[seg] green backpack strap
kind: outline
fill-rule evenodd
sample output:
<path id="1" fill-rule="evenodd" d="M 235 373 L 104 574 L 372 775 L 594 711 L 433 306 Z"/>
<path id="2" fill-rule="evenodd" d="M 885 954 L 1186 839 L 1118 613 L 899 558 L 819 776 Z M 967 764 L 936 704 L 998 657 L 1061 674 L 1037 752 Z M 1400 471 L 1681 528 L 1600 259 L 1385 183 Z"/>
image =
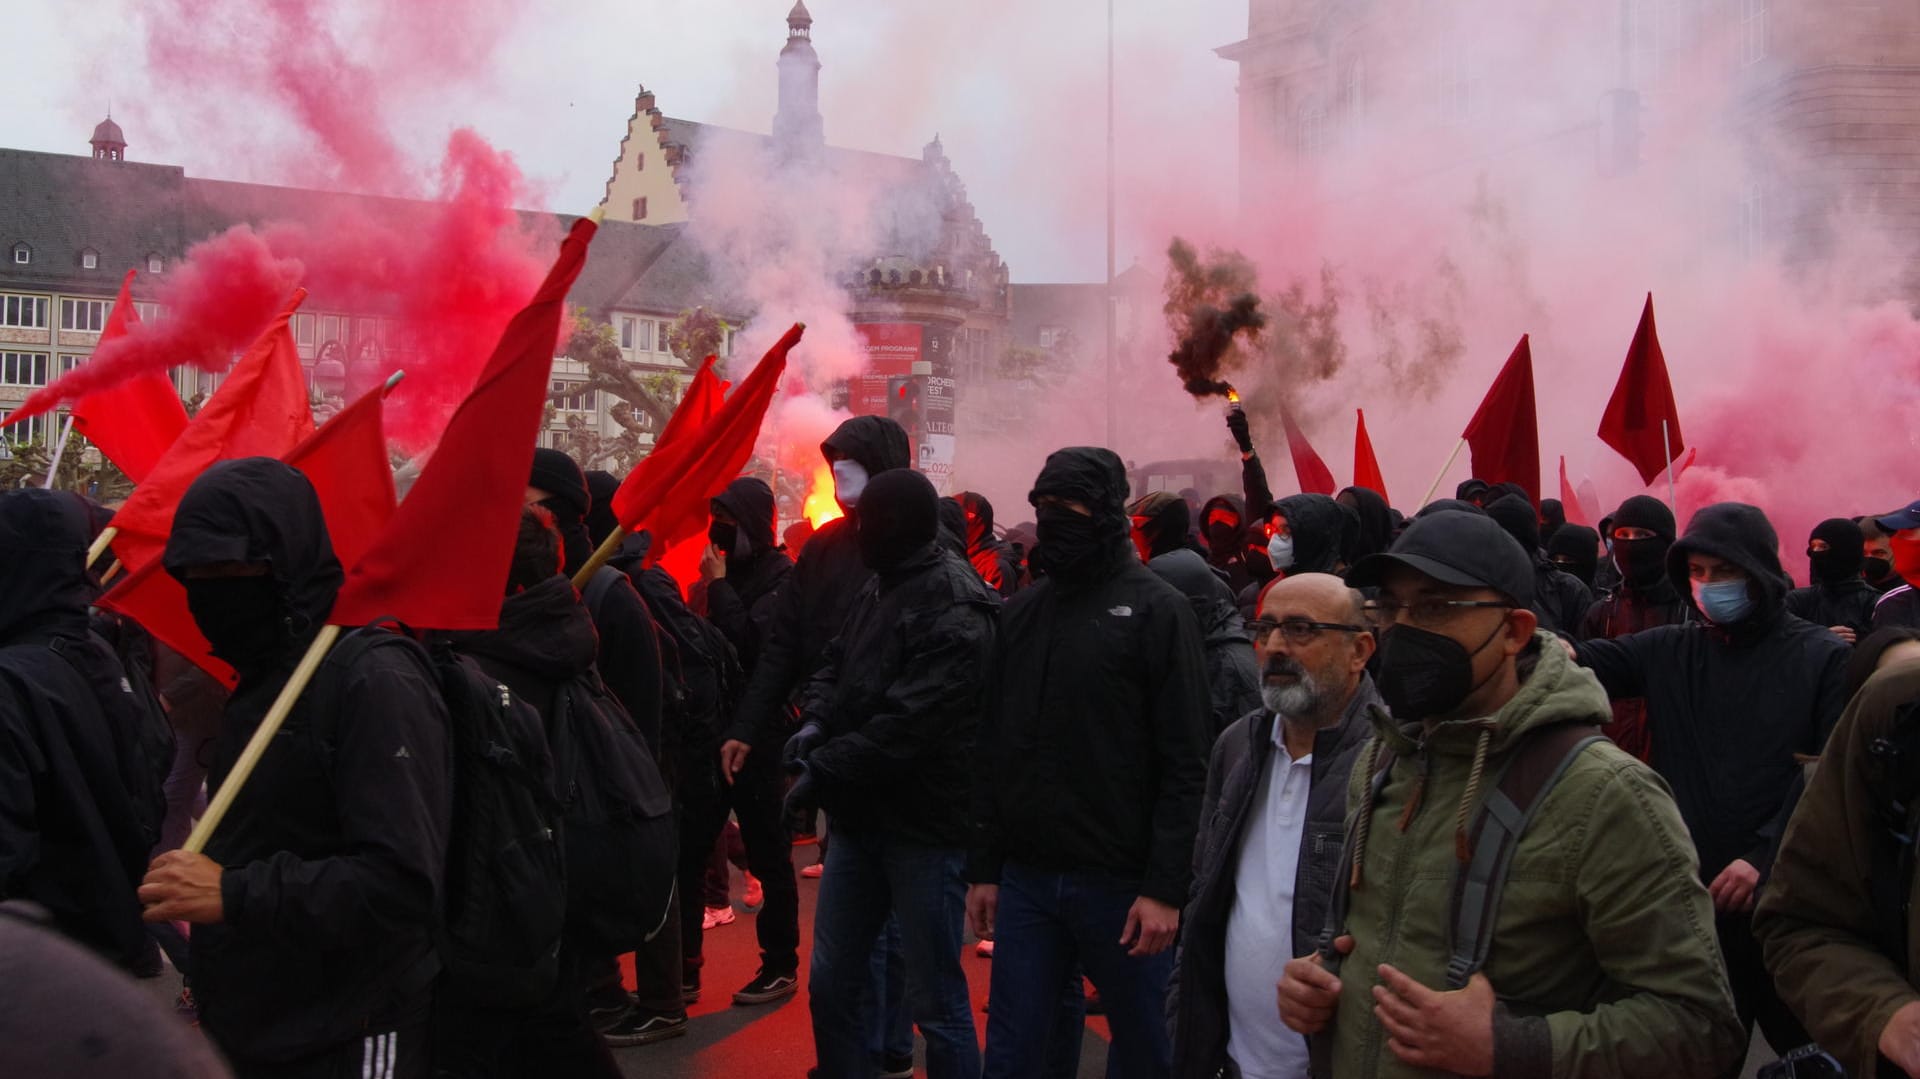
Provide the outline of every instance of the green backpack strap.
<path id="1" fill-rule="evenodd" d="M 1514 851 L 1542 802 L 1577 757 L 1593 743 L 1606 740 L 1595 725 L 1573 721 L 1529 732 L 1508 759 L 1495 786 L 1485 796 L 1470 834 L 1469 862 L 1455 870 L 1452 891 L 1452 920 L 1447 977 L 1448 989 L 1464 989 L 1473 974 L 1483 969 L 1491 949 L 1493 930 Z"/>

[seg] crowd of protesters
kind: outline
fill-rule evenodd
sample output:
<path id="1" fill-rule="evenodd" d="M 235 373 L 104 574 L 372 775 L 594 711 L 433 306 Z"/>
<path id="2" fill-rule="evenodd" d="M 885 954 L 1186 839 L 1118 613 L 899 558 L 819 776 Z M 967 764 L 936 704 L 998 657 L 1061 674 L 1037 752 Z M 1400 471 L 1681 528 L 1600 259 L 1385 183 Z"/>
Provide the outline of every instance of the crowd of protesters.
<path id="1" fill-rule="evenodd" d="M 1109 1077 L 1738 1076 L 1756 1029 L 1781 1058 L 1776 1075 L 1920 1076 L 1920 945 L 1912 898 L 1920 795 L 1920 503 L 1823 520 L 1806 539 L 1809 578 L 1793 580 L 1764 507 L 1720 502 L 1679 521 L 1659 498 L 1632 496 L 1591 530 L 1513 484 L 1472 480 L 1408 518 L 1372 489 L 1274 496 L 1244 413 L 1232 412 L 1243 489 L 1211 497 L 1136 491 L 1111 450 L 1067 447 L 1048 457 L 1031 484 L 1032 524 L 1003 528 L 981 494 L 938 495 L 891 419 L 853 418 L 821 445 L 843 518 L 783 543 L 781 507 L 766 482 L 742 477 L 715 498 L 697 582 L 668 576 L 645 533 L 613 539 L 612 477 L 539 450 L 495 630 L 423 634 L 393 623 L 353 631 L 325 662 L 202 853 L 181 842 L 326 619 L 344 579 L 311 483 L 295 468 L 259 457 L 203 473 L 181 501 L 162 562 L 215 655 L 239 676 L 230 694 L 127 621 L 91 607 L 102 588 L 85 555 L 104 519 L 77 496 L 38 490 L 0 494 L 0 942 L 17 1075 L 618 1076 L 622 1050 L 685 1034 L 703 986 L 703 934 L 725 923 L 728 846 L 756 902 L 760 971 L 731 998 L 746 1008 L 807 995 L 817 1077 L 912 1076 L 916 1028 L 933 1079 L 1073 1077 L 1090 1008 L 1106 1014 Z M 792 843 L 821 830 L 823 869 L 810 941 L 802 939 Z M 203 1040 L 124 985 L 173 965 Z M 959 957 L 976 940 L 992 961 L 984 1044 Z M 574 586 L 603 540 L 614 557 Z"/>

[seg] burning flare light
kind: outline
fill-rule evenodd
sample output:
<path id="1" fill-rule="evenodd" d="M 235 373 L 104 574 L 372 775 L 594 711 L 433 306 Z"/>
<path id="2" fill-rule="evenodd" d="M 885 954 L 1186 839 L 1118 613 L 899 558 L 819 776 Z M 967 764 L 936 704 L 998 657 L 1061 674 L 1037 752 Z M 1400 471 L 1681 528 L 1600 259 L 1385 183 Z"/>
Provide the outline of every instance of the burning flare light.
<path id="1" fill-rule="evenodd" d="M 814 471 L 808 493 L 804 501 L 803 512 L 807 520 L 817 529 L 829 522 L 844 515 L 834 496 L 834 479 L 830 465 L 823 463 Z"/>

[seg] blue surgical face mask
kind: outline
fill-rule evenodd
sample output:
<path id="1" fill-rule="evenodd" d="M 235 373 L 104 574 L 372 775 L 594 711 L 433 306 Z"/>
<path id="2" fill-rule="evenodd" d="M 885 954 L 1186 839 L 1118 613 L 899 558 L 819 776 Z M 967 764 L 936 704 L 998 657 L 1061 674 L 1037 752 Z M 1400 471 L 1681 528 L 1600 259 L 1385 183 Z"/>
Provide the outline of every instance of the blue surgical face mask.
<path id="1" fill-rule="evenodd" d="M 1753 606 L 1746 578 L 1724 581 L 1694 583 L 1693 588 L 1696 603 L 1709 620 L 1716 625 L 1725 626 L 1740 622 L 1751 613 Z"/>
<path id="2" fill-rule="evenodd" d="M 1293 538 L 1289 535 L 1276 535 L 1270 538 L 1267 549 L 1269 561 L 1273 569 L 1277 572 L 1288 570 L 1293 566 L 1295 558 Z"/>

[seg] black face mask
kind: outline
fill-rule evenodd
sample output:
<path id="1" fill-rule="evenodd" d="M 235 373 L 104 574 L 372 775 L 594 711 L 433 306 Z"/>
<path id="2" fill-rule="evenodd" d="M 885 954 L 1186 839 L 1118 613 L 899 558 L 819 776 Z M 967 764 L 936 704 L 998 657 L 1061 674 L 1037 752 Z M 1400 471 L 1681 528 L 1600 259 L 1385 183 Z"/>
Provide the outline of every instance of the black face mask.
<path id="1" fill-rule="evenodd" d="M 269 575 L 194 579 L 184 581 L 189 610 L 216 657 L 230 664 L 242 675 L 267 669 L 284 657 L 293 643 L 294 631 L 277 585 Z"/>
<path id="2" fill-rule="evenodd" d="M 1505 626 L 1499 627 L 1472 653 L 1450 637 L 1408 625 L 1394 625 L 1381 636 L 1377 687 L 1394 718 L 1405 720 L 1422 720 L 1449 715 L 1481 686 L 1473 681 L 1472 658 L 1494 641 Z"/>
<path id="3" fill-rule="evenodd" d="M 747 559 L 752 554 L 752 546 L 743 529 L 736 524 L 730 524 L 714 521 L 710 526 L 708 535 L 711 543 L 725 554 L 729 560 Z"/>
<path id="4" fill-rule="evenodd" d="M 1234 554 L 1236 540 L 1239 532 L 1237 525 L 1224 521 L 1215 521 L 1208 524 L 1206 533 L 1209 551 L 1221 560 Z"/>
<path id="5" fill-rule="evenodd" d="M 1893 572 L 1893 567 L 1890 559 L 1873 556 L 1864 559 L 1863 568 L 1865 579 L 1871 582 L 1878 582 L 1886 580 Z"/>
<path id="6" fill-rule="evenodd" d="M 540 501 L 538 505 L 547 510 L 553 517 L 556 529 L 561 537 L 563 546 L 564 570 L 569 573 L 583 565 L 593 553 L 593 545 L 588 537 L 582 515 L 566 500 L 556 497 Z"/>
<path id="7" fill-rule="evenodd" d="M 1830 583 L 1843 581 L 1859 575 L 1857 560 L 1845 557 L 1839 552 L 1832 550 L 1816 551 L 1809 548 L 1806 553 L 1809 559 L 1811 576 L 1816 580 Z"/>
<path id="8" fill-rule="evenodd" d="M 1064 506 L 1047 505 L 1037 508 L 1036 519 L 1038 553 L 1044 557 L 1046 573 L 1057 576 L 1071 575 L 1078 569 L 1095 562 L 1112 547 L 1099 521 Z"/>
<path id="9" fill-rule="evenodd" d="M 1631 585 L 1643 587 L 1657 583 L 1666 573 L 1666 556 L 1672 542 L 1660 536 L 1647 539 L 1616 539 L 1613 544 L 1613 559 L 1625 582 Z"/>

